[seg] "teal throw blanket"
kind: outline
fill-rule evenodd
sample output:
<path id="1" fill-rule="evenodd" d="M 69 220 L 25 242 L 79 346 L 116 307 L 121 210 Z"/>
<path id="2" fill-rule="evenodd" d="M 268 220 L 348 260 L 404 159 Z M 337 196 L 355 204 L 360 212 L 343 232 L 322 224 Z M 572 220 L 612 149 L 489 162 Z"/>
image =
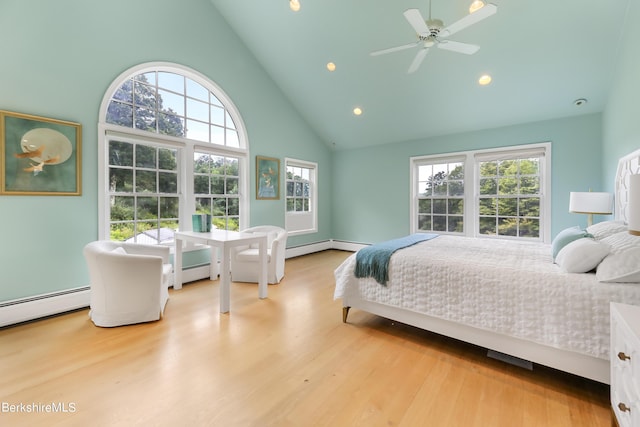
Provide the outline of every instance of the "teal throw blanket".
<path id="1" fill-rule="evenodd" d="M 372 245 L 359 250 L 356 255 L 355 275 L 357 278 L 372 277 L 380 284 L 386 285 L 388 278 L 388 267 L 389 261 L 394 252 L 400 249 L 411 246 L 420 242 L 432 239 L 439 235 L 436 234 L 417 233 L 404 237 L 383 242 Z"/>

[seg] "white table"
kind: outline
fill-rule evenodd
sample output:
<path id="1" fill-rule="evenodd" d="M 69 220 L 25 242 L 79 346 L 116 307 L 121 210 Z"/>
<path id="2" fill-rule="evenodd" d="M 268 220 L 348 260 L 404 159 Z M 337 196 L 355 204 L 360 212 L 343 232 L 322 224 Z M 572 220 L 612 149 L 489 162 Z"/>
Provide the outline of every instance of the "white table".
<path id="1" fill-rule="evenodd" d="M 222 257 L 220 268 L 220 313 L 226 313 L 230 311 L 230 285 L 231 281 L 230 262 L 230 255 L 232 247 L 257 243 L 260 257 L 261 273 L 259 277 L 258 290 L 259 298 L 267 298 L 267 233 L 246 233 L 224 230 L 214 230 L 210 232 L 202 232 L 184 231 L 175 233 L 175 244 L 174 267 L 175 276 L 174 289 L 182 289 L 182 256 L 183 242 L 189 242 L 211 246 L 210 280 L 216 280 L 217 248 L 221 249 Z"/>

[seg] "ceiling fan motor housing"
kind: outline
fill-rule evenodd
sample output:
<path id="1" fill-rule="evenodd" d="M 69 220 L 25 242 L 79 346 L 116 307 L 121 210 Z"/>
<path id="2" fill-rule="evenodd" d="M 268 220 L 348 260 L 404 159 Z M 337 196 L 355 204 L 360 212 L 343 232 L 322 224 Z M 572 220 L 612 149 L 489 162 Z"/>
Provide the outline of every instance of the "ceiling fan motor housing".
<path id="1" fill-rule="evenodd" d="M 442 20 L 436 19 L 430 19 L 426 21 L 427 26 L 429 29 L 431 38 L 432 37 L 437 37 L 442 28 L 444 28 L 444 24 Z"/>

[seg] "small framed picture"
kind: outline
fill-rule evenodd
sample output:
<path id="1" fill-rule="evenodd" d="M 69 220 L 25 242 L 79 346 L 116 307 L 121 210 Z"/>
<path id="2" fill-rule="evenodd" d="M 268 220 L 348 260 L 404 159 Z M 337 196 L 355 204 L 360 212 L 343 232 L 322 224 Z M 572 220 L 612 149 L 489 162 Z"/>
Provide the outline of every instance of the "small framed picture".
<path id="1" fill-rule="evenodd" d="M 5 111 L 0 111 L 0 195 L 81 195 L 81 125 L 77 123 Z"/>
<path id="2" fill-rule="evenodd" d="M 280 190 L 279 186 L 280 182 L 280 160 L 276 158 L 265 157 L 261 156 L 256 156 L 256 199 L 271 200 L 276 200 L 280 198 Z"/>

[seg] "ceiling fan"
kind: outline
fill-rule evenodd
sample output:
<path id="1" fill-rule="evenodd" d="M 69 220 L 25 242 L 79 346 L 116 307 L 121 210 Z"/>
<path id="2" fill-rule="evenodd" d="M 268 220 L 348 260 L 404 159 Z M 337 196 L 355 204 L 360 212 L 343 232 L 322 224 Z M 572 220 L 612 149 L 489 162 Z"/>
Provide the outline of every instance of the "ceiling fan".
<path id="1" fill-rule="evenodd" d="M 412 73 L 418 69 L 429 50 L 434 45 L 438 48 L 460 53 L 469 54 L 474 54 L 480 47 L 476 45 L 447 40 L 446 38 L 461 30 L 470 26 L 496 13 L 497 11 L 497 6 L 490 3 L 448 26 L 444 27 L 443 21 L 431 18 L 431 3 L 429 3 L 429 19 L 425 21 L 418 9 L 407 9 L 404 13 L 405 18 L 417 33 L 418 41 L 404 45 L 376 51 L 370 53 L 371 57 L 407 49 L 422 45 L 421 49 L 416 54 L 407 72 Z"/>

